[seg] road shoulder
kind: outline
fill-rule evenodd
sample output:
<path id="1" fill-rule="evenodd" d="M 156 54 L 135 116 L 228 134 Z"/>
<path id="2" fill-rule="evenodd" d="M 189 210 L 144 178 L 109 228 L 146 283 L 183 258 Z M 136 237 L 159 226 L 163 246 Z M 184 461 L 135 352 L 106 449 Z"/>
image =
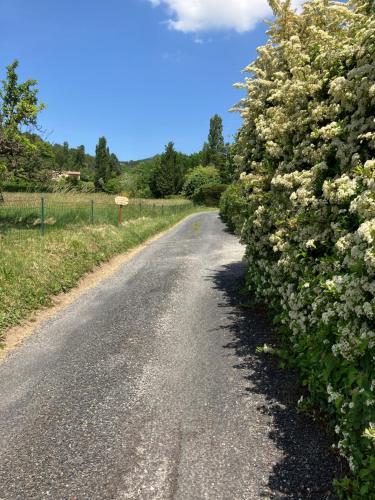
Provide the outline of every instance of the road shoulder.
<path id="1" fill-rule="evenodd" d="M 6 360 L 10 352 L 22 345 L 23 341 L 31 335 L 46 321 L 58 313 L 78 299 L 82 294 L 93 288 L 112 275 L 124 264 L 128 262 L 154 242 L 176 229 L 177 227 L 200 213 L 200 211 L 189 215 L 167 229 L 160 232 L 149 238 L 141 244 L 125 252 L 115 256 L 109 260 L 97 266 L 91 271 L 85 274 L 79 281 L 76 286 L 67 292 L 52 296 L 52 306 L 39 309 L 31 313 L 28 318 L 23 321 L 18 325 L 12 327 L 5 331 L 4 341 L 0 350 L 0 364 Z"/>

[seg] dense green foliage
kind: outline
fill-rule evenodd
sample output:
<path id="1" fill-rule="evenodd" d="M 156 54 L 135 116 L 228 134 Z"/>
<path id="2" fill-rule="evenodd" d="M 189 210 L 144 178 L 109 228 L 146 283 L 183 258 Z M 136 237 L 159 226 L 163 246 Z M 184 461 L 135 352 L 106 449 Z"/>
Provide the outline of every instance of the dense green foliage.
<path id="1" fill-rule="evenodd" d="M 226 188 L 225 192 L 221 195 L 220 202 L 220 214 L 222 219 L 234 233 L 240 234 L 245 222 L 249 215 L 248 206 L 246 196 L 246 190 L 243 183 L 236 183 L 238 184 L 233 184 Z"/>
<path id="2" fill-rule="evenodd" d="M 100 137 L 96 150 L 94 169 L 95 174 L 94 181 L 95 187 L 96 189 L 115 193 L 120 191 L 117 187 L 117 182 L 115 178 L 119 176 L 120 172 L 120 164 L 116 156 L 112 152 L 111 154 L 107 144 L 106 137 Z"/>
<path id="3" fill-rule="evenodd" d="M 308 0 L 299 14 L 290 10 L 290 2 L 270 2 L 277 16 L 269 31 L 269 42 L 258 50 L 258 59 L 245 70 L 250 74 L 242 86 L 248 94 L 239 107 L 244 123 L 237 140 L 235 159 L 240 179 L 222 198 L 222 215 L 241 235 L 247 246 L 248 280 L 250 291 L 274 308 L 280 331 L 286 340 L 289 361 L 301 371 L 303 381 L 309 392 L 309 399 L 300 402 L 303 408 L 321 406 L 337 436 L 337 449 L 348 462 L 353 476 L 340 482 L 340 491 L 345 498 L 375 498 L 375 189 L 375 123 L 375 20 L 372 2 L 365 0 L 342 3 L 320 0 Z"/>
<path id="4" fill-rule="evenodd" d="M 215 167 L 211 166 L 205 167 L 201 166 L 197 166 L 186 174 L 185 181 L 182 192 L 188 198 L 192 199 L 197 191 L 203 186 L 209 184 L 215 184 L 220 183 L 220 173 Z"/>
<path id="5" fill-rule="evenodd" d="M 162 198 L 179 193 L 181 189 L 183 180 L 183 172 L 182 163 L 176 150 L 172 141 L 166 147 L 164 152 L 160 157 L 156 164 L 152 177 L 150 187 L 155 196 Z"/>
<path id="6" fill-rule="evenodd" d="M 122 162 L 123 172 L 121 179 L 124 192 L 131 196 L 147 198 L 161 196 L 159 188 L 160 186 L 157 177 L 160 174 L 161 168 L 160 164 L 161 160 L 161 154 L 148 159 L 138 161 Z M 183 182 L 188 172 L 200 163 L 201 153 L 195 153 L 191 155 L 186 155 L 180 152 L 176 152 L 176 159 L 175 169 L 177 173 L 178 181 L 175 188 L 175 192 L 166 196 L 171 196 L 180 194 L 181 190 L 181 182 Z"/>
<path id="7" fill-rule="evenodd" d="M 27 80 L 23 83 L 19 83 L 16 71 L 19 61 L 15 61 L 7 67 L 7 75 L 0 88 L 0 183 L 9 172 L 13 174 L 22 174 L 25 170 L 29 171 L 30 165 L 38 161 L 37 154 L 39 144 L 35 144 L 28 135 L 22 133 L 23 127 L 35 127 L 38 114 L 45 106 L 38 102 L 36 83 L 34 80 Z M 45 148 L 42 148 L 41 157 L 45 154 Z"/>
<path id="8" fill-rule="evenodd" d="M 214 184 L 207 184 L 202 186 L 197 190 L 195 192 L 193 197 L 193 201 L 198 204 L 205 205 L 211 207 L 218 207 L 222 195 L 226 190 L 228 186 L 225 184 L 216 183 Z"/>
<path id="9" fill-rule="evenodd" d="M 155 157 L 137 162 L 123 162 L 122 166 L 123 172 L 121 179 L 123 188 L 122 191 L 130 197 L 145 198 L 150 198 L 154 195 L 151 190 L 151 183 L 154 170 L 159 159 L 156 155 Z"/>
<path id="10" fill-rule="evenodd" d="M 54 156 L 54 168 L 57 172 L 70 171 L 81 171 L 81 177 L 85 180 L 93 180 L 94 165 L 95 159 L 94 157 L 86 153 L 84 145 L 81 145 L 76 148 L 71 148 L 67 141 L 62 144 L 54 144 L 52 145 Z"/>

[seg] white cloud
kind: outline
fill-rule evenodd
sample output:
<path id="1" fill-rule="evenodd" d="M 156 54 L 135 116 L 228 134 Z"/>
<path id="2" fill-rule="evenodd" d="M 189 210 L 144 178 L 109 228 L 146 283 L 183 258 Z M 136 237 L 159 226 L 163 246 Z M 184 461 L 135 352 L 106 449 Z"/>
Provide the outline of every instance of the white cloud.
<path id="1" fill-rule="evenodd" d="M 248 31 L 254 27 L 256 23 L 270 16 L 271 10 L 268 4 L 267 0 L 149 0 L 153 6 L 158 6 L 162 5 L 166 6 L 171 17 L 168 21 L 170 28 L 184 32 L 196 32 L 214 30 L 235 30 L 240 33 Z M 301 0 L 294 0 L 293 4 L 297 5 L 303 2 Z"/>

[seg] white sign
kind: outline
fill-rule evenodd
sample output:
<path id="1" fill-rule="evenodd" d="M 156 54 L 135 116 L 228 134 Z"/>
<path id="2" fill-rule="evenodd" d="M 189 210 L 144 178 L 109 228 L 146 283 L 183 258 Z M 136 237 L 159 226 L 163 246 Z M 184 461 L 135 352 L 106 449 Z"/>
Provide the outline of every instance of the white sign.
<path id="1" fill-rule="evenodd" d="M 129 201 L 130 200 L 126 197 L 123 197 L 119 196 L 115 198 L 115 202 L 117 205 L 124 206 L 128 205 Z"/>

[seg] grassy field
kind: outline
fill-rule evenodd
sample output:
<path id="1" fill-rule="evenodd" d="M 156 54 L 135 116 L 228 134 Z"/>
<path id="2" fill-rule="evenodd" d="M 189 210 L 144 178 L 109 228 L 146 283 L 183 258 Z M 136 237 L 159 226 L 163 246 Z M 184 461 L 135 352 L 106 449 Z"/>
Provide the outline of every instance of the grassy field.
<path id="1" fill-rule="evenodd" d="M 6 223 L 0 218 L 0 344 L 7 328 L 18 324 L 38 308 L 52 304 L 52 296 L 66 291 L 75 286 L 81 277 L 101 263 L 108 260 L 115 255 L 126 251 L 138 245 L 159 232 L 166 229 L 196 210 L 191 204 L 179 202 L 177 205 L 171 202 L 165 203 L 162 212 L 160 203 L 142 200 L 142 213 L 138 212 L 132 217 L 124 218 L 123 226 L 118 226 L 115 218 L 104 223 L 84 224 L 71 217 L 67 217 L 64 224 L 56 224 L 42 236 L 37 226 L 23 222 L 14 226 L 8 218 Z M 16 195 L 11 195 L 14 201 Z"/>
<path id="2" fill-rule="evenodd" d="M 31 204 L 37 204 L 40 202 L 40 198 L 43 196 L 47 203 L 51 202 L 59 204 L 64 203 L 83 204 L 90 203 L 92 199 L 93 201 L 99 204 L 113 204 L 116 195 L 111 195 L 103 193 L 74 193 L 70 192 L 64 193 L 7 193 L 3 193 L 5 203 L 18 203 L 22 205 Z M 171 199 L 130 199 L 128 203 L 137 205 L 141 203 L 144 205 L 169 205 L 186 204 L 187 200 L 183 198 L 175 198 Z"/>
<path id="3" fill-rule="evenodd" d="M 26 193 L 4 193 L 4 203 L 0 204 L 0 234 L 15 229 L 38 229 L 43 224 L 45 230 L 60 229 L 72 225 L 103 224 L 118 225 L 118 208 L 115 203 L 115 196 L 104 194 L 78 194 L 64 193 L 54 194 Z M 153 218 L 182 212 L 192 205 L 190 201 L 182 199 L 163 200 L 141 199 L 131 199 L 128 206 L 123 208 L 123 220 L 128 221 L 143 217 Z"/>

